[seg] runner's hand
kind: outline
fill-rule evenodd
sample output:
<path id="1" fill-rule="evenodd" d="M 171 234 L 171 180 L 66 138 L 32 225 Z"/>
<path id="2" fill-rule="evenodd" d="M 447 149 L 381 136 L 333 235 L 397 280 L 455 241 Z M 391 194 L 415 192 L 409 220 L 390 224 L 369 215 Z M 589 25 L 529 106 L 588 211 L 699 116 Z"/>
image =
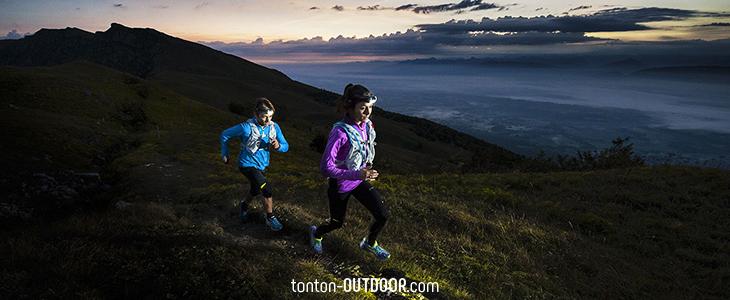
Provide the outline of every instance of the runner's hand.
<path id="1" fill-rule="evenodd" d="M 270 144 L 270 145 L 274 150 L 278 150 L 280 147 L 280 145 L 278 141 L 279 140 L 273 139 Z"/>
<path id="2" fill-rule="evenodd" d="M 378 171 L 373 169 L 369 169 L 367 168 L 361 170 L 361 178 L 364 180 L 369 180 L 367 181 L 375 180 L 379 175 Z"/>
<path id="3" fill-rule="evenodd" d="M 229 160 L 228 156 L 223 156 L 222 160 L 223 159 L 224 164 L 228 164 Z"/>

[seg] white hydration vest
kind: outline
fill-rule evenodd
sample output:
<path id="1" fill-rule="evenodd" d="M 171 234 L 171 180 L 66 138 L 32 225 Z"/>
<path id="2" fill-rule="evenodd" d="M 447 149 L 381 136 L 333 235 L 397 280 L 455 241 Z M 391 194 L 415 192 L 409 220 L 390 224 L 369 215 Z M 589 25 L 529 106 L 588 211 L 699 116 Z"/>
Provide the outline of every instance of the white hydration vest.
<path id="1" fill-rule="evenodd" d="M 251 132 L 249 137 L 245 144 L 246 149 L 252 154 L 256 153 L 259 149 L 263 136 L 262 131 L 260 133 L 256 118 L 252 118 L 245 122 L 250 126 Z M 269 129 L 268 135 L 269 137 L 269 143 L 276 138 L 276 130 L 274 122 L 270 122 L 262 127 L 265 132 L 267 126 Z M 243 124 L 240 125 L 243 126 Z"/>
<path id="2" fill-rule="evenodd" d="M 345 167 L 350 170 L 361 170 L 365 164 L 372 164 L 375 156 L 375 142 L 376 134 L 374 129 L 370 120 L 366 120 L 366 130 L 368 134 L 368 139 L 364 141 L 359 131 L 351 125 L 341 121 L 334 124 L 333 128 L 342 128 L 347 135 L 350 143 L 350 150 L 345 160 L 344 161 L 338 160 L 334 163 L 339 167 Z"/>

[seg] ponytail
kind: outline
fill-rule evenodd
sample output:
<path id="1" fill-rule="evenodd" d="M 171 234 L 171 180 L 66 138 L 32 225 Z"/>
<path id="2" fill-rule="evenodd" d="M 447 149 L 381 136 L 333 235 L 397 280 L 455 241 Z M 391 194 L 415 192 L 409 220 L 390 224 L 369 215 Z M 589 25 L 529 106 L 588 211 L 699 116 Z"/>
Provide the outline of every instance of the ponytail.
<path id="1" fill-rule="evenodd" d="M 355 84 L 349 83 L 345 86 L 345 88 L 343 93 L 336 101 L 336 106 L 337 112 L 341 114 L 345 114 L 347 110 L 352 108 L 355 105 L 351 103 L 348 103 L 352 101 L 348 101 L 350 91 L 354 85 Z"/>

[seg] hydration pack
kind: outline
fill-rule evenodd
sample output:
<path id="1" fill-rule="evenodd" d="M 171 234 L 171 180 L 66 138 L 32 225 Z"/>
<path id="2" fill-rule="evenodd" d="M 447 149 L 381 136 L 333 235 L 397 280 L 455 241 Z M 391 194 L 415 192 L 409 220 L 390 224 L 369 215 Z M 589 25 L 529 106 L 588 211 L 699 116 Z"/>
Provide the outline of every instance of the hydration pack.
<path id="1" fill-rule="evenodd" d="M 253 154 L 258 151 L 262 141 L 264 135 L 260 131 L 257 122 L 256 118 L 252 118 L 246 121 L 251 129 L 250 135 L 248 139 L 245 143 L 245 146 L 248 151 Z M 269 141 L 276 139 L 276 131 L 274 122 L 270 122 L 262 127 L 264 132 L 266 128 L 269 128 L 268 137 L 269 135 Z M 243 126 L 243 124 L 240 125 Z"/>
<path id="2" fill-rule="evenodd" d="M 375 144 L 376 133 L 369 118 L 366 122 L 366 130 L 368 134 L 368 139 L 364 141 L 361 135 L 357 129 L 351 125 L 341 121 L 334 124 L 332 129 L 339 128 L 343 129 L 347 136 L 351 146 L 348 155 L 344 161 L 340 160 L 335 161 L 335 164 L 339 167 L 345 167 L 350 170 L 360 170 L 364 166 L 373 162 L 375 155 Z"/>

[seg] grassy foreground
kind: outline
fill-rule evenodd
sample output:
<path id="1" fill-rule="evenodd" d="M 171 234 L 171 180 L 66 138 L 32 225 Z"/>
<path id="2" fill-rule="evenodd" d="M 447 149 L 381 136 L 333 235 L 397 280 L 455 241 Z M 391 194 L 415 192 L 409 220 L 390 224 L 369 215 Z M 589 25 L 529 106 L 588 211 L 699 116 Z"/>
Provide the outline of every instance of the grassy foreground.
<path id="1" fill-rule="evenodd" d="M 260 218 L 244 225 L 237 221 L 235 204 L 249 187 L 234 166 L 220 163 L 217 133 L 241 119 L 129 75 L 82 64 L 56 68 L 38 68 L 31 73 L 9 67 L 0 72 L 1 103 L 0 119 L 14 143 L 3 145 L 3 183 L 12 181 L 9 170 L 16 174 L 53 170 L 99 171 L 113 185 L 105 196 L 88 195 L 87 203 L 103 198 L 102 204 L 24 203 L 22 194 L 11 193 L 1 207 L 28 211 L 32 218 L 6 219 L 0 237 L 0 297 L 4 299 L 29 298 L 300 298 L 373 299 L 378 297 L 494 299 L 521 298 L 729 298 L 730 287 L 730 175 L 727 171 L 682 167 L 649 167 L 589 172 L 479 174 L 384 174 L 376 183 L 392 213 L 380 242 L 393 253 L 392 260 L 380 263 L 356 248 L 367 229 L 370 217 L 355 200 L 351 202 L 345 227 L 324 238 L 325 255 L 311 255 L 305 235 L 307 225 L 322 222 L 327 217 L 326 186 L 317 169 L 319 154 L 308 147 L 313 135 L 304 127 L 280 123 L 291 145 L 290 153 L 275 155 L 268 173 L 275 189 L 275 206 L 287 229 L 270 234 Z M 440 292 L 422 295 L 378 295 L 365 293 L 299 294 L 291 292 L 290 281 L 341 281 L 344 277 L 403 276 L 410 280 L 439 282 Z M 58 209 L 59 213 L 36 214 L 33 204 Z"/>

